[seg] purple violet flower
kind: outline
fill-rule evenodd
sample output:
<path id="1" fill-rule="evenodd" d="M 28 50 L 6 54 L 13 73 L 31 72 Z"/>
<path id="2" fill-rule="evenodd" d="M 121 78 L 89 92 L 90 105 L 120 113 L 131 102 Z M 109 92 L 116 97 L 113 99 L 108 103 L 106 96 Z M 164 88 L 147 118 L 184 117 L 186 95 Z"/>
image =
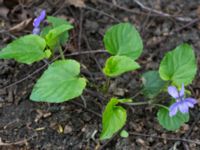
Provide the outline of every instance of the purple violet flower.
<path id="1" fill-rule="evenodd" d="M 44 10 L 42 10 L 40 14 L 37 18 L 34 19 L 33 24 L 34 28 L 32 32 L 34 34 L 39 34 L 40 32 L 40 23 L 45 19 L 46 15 L 46 11 Z"/>
<path id="2" fill-rule="evenodd" d="M 34 34 L 39 34 L 40 32 L 40 28 L 39 27 L 35 27 L 32 32 Z"/>
<path id="3" fill-rule="evenodd" d="M 193 108 L 195 106 L 193 105 L 197 103 L 197 101 L 193 98 L 185 98 L 184 95 L 185 91 L 184 86 L 184 84 L 182 84 L 182 87 L 180 91 L 178 91 L 176 87 L 172 86 L 169 86 L 168 88 L 168 92 L 172 97 L 176 99 L 176 102 L 170 106 L 169 111 L 169 115 L 170 117 L 175 116 L 179 109 L 181 113 L 187 113 L 189 112 L 189 108 Z"/>

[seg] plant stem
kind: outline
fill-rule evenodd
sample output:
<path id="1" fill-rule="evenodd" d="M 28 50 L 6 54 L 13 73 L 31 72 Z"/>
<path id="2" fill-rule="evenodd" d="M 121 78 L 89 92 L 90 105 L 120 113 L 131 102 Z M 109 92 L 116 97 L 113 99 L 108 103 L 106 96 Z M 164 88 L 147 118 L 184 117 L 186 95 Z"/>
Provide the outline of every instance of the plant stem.
<path id="1" fill-rule="evenodd" d="M 108 92 L 110 85 L 110 78 L 107 78 L 106 76 L 106 81 L 104 86 L 103 87 L 103 93 L 106 93 L 104 94 L 108 93 Z"/>
<path id="2" fill-rule="evenodd" d="M 64 59 L 65 61 L 65 57 L 61 47 L 60 45 L 59 48 L 58 47 L 60 55 L 63 61 Z"/>
<path id="3" fill-rule="evenodd" d="M 169 110 L 169 108 L 161 104 L 152 104 L 152 105 L 164 108 L 165 109 Z"/>
<path id="4" fill-rule="evenodd" d="M 168 107 L 165 106 L 161 104 L 155 104 L 150 102 L 152 101 L 147 101 L 143 102 L 135 102 L 131 103 L 127 102 L 129 103 L 123 103 L 131 106 L 147 105 L 149 105 L 158 106 L 164 108 L 168 110 Z"/>
<path id="5" fill-rule="evenodd" d="M 146 102 L 134 102 L 130 103 L 129 102 L 127 103 L 123 103 L 125 104 L 133 106 L 144 105 L 149 105 L 151 103 L 148 101 L 144 101 Z"/>

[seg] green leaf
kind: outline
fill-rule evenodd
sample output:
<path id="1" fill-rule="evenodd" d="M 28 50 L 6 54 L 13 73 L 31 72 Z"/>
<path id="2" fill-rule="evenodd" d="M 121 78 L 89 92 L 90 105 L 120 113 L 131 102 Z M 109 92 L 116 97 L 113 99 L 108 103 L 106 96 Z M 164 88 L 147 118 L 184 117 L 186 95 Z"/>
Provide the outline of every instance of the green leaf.
<path id="1" fill-rule="evenodd" d="M 181 86 L 183 82 L 186 85 L 190 84 L 194 78 L 195 74 L 196 74 L 197 68 L 194 51 L 193 50 L 191 46 L 187 44 L 183 44 L 179 46 L 172 51 L 167 53 L 163 59 L 160 65 L 159 71 L 161 79 L 168 81 L 168 80 L 174 82 L 172 83 L 178 86 Z"/>
<path id="2" fill-rule="evenodd" d="M 127 116 L 126 110 L 122 107 L 121 106 L 117 106 L 118 103 L 129 101 L 129 100 L 124 99 L 122 100 L 114 98 L 112 98 L 107 105 L 103 113 L 103 120 L 102 118 L 103 129 L 100 138 L 102 140 L 111 138 L 113 135 L 115 133 L 122 128 L 125 124 Z"/>
<path id="3" fill-rule="evenodd" d="M 56 17 L 51 16 L 47 16 L 47 21 L 52 24 L 53 27 L 55 27 L 66 24 L 67 26 L 67 24 L 71 26 L 72 26 L 69 22 L 64 19 Z"/>
<path id="4" fill-rule="evenodd" d="M 169 115 L 169 110 L 165 108 L 160 108 L 157 114 L 157 118 L 160 124 L 166 129 L 170 131 L 174 131 L 180 128 L 184 123 L 189 121 L 189 116 L 188 112 L 187 114 L 182 114 L 182 113 L 178 111 L 178 112 L 175 116 L 171 117 Z"/>
<path id="5" fill-rule="evenodd" d="M 55 62 L 50 65 L 40 78 L 35 85 L 31 94 L 30 99 L 34 101 L 48 102 L 55 103 L 60 103 L 72 99 L 81 95 L 86 85 L 86 80 L 85 78 L 81 78 L 79 77 L 80 69 L 80 65 L 77 61 L 68 59 L 70 60 L 60 60 Z"/>
<path id="6" fill-rule="evenodd" d="M 51 23 L 54 28 L 60 26 L 61 25 L 65 25 L 63 24 L 68 25 L 72 26 L 69 22 L 64 19 L 51 16 L 48 16 L 47 19 L 49 23 Z M 59 38 L 60 40 L 60 42 L 62 45 L 68 40 L 69 34 L 70 33 L 66 32 L 62 34 L 61 34 Z"/>
<path id="7" fill-rule="evenodd" d="M 126 138 L 130 135 L 129 134 L 126 130 L 123 130 L 120 132 L 120 136 L 124 138 Z"/>
<path id="8" fill-rule="evenodd" d="M 119 56 L 115 55 L 117 56 L 112 56 L 108 59 L 107 60 L 104 68 L 103 71 L 107 76 L 111 77 L 115 77 L 120 75 L 126 72 L 135 70 L 139 68 L 140 68 L 139 64 L 135 62 L 135 61 L 128 57 L 124 56 Z"/>
<path id="9" fill-rule="evenodd" d="M 159 75 L 158 71 L 149 71 L 147 72 L 142 75 L 142 79 L 143 83 L 144 86 L 142 91 L 144 95 L 150 98 L 152 98 L 158 95 L 159 93 L 163 88 L 165 84 L 165 81 L 162 80 Z"/>
<path id="10" fill-rule="evenodd" d="M 46 46 L 46 43 L 44 39 L 37 35 L 35 35 L 29 34 L 31 35 L 27 35 L 15 40 L 0 51 L 0 58 L 7 59 L 14 59 L 19 62 L 21 63 L 30 64 L 37 61 L 44 59 L 46 56 L 44 50 Z"/>
<path id="11" fill-rule="evenodd" d="M 134 26 L 129 23 L 122 23 L 115 25 L 108 29 L 107 32 L 106 31 L 103 41 L 104 39 L 104 44 L 106 49 L 110 54 L 115 55 L 121 55 L 129 57 L 133 59 L 134 60 L 138 58 L 141 54 L 142 53 L 143 45 L 141 38 L 138 32 L 135 28 Z"/>
<path id="12" fill-rule="evenodd" d="M 47 26 L 45 27 L 44 27 L 40 33 L 40 36 L 44 38 L 45 38 L 45 37 L 52 28 L 53 30 L 53 27 L 51 26 Z"/>
<path id="13" fill-rule="evenodd" d="M 46 58 L 50 58 L 50 57 L 52 54 L 51 50 L 49 49 L 47 49 L 43 52 L 45 52 Z"/>
<path id="14" fill-rule="evenodd" d="M 46 41 L 48 46 L 53 49 L 60 44 L 60 36 L 64 33 L 65 33 L 69 30 L 73 28 L 73 26 L 69 25 L 61 25 L 59 26 L 54 28 L 50 30 L 46 36 L 45 37 Z"/>

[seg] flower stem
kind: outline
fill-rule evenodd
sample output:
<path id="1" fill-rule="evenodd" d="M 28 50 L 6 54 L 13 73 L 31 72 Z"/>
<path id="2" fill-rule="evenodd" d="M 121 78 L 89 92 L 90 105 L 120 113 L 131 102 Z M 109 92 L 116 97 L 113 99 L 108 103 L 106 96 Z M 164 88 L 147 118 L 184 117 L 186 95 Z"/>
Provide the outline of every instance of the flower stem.
<path id="1" fill-rule="evenodd" d="M 144 101 L 146 102 L 135 102 L 129 103 L 131 102 L 125 103 L 123 104 L 125 104 L 133 106 L 144 105 L 149 105 L 150 104 L 149 101 Z"/>
<path id="2" fill-rule="evenodd" d="M 58 47 L 60 55 L 63 61 L 64 59 L 65 61 L 65 57 L 61 47 L 60 45 L 59 48 Z"/>
<path id="3" fill-rule="evenodd" d="M 131 102 L 123 103 L 131 106 L 147 105 L 149 105 L 158 106 L 168 110 L 168 107 L 165 106 L 161 104 L 154 104 L 150 102 L 152 101 L 147 101 L 143 102 Z"/>
<path id="4" fill-rule="evenodd" d="M 152 104 L 152 105 L 164 108 L 165 109 L 169 110 L 169 108 L 161 104 Z"/>

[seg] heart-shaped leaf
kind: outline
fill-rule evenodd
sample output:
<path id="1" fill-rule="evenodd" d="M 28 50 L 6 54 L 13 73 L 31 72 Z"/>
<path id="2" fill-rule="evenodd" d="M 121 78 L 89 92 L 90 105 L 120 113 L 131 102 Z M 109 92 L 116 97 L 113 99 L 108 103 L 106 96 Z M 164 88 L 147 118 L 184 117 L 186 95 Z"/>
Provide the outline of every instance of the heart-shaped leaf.
<path id="1" fill-rule="evenodd" d="M 174 131 L 180 128 L 184 123 L 189 121 L 189 114 L 187 113 L 188 114 L 183 114 L 180 112 L 178 112 L 175 116 L 171 117 L 169 115 L 169 110 L 165 108 L 160 108 L 157 114 L 157 118 L 160 124 L 166 129 L 170 131 Z"/>
<path id="2" fill-rule="evenodd" d="M 107 105 L 103 113 L 103 120 L 102 118 L 103 129 L 100 138 L 102 140 L 111 138 L 113 135 L 115 133 L 122 128 L 125 124 L 127 116 L 126 110 L 121 106 L 117 106 L 118 103 L 121 103 L 126 102 L 131 100 L 129 99 L 125 99 L 119 100 L 121 99 L 112 98 Z"/>
<path id="3" fill-rule="evenodd" d="M 192 80 L 193 80 L 197 70 L 197 68 L 194 51 L 193 50 L 191 46 L 187 44 L 183 44 L 179 46 L 172 51 L 167 53 L 163 59 L 160 65 L 159 71 L 161 79 L 168 81 L 168 80 L 171 81 L 178 86 L 181 86 L 183 82 L 185 86 L 192 82 Z"/>
<path id="4" fill-rule="evenodd" d="M 36 101 L 56 103 L 60 103 L 72 99 L 81 95 L 86 85 L 86 80 L 87 79 L 78 77 L 80 72 L 80 65 L 77 61 L 68 59 L 70 60 L 60 60 L 55 62 L 50 65 L 37 82 L 34 87 L 30 97 L 31 100 Z"/>
<path id="5" fill-rule="evenodd" d="M 44 53 L 45 46 L 46 48 L 46 43 L 44 39 L 37 35 L 34 35 L 30 34 L 32 35 L 27 35 L 15 40 L 0 51 L 0 58 L 7 59 L 14 59 L 19 62 L 21 63 L 30 64 L 37 61 L 44 59 L 46 56 L 47 58 L 45 51 Z"/>
<path id="6" fill-rule="evenodd" d="M 115 25 L 108 29 L 105 34 L 104 39 L 104 44 L 106 49 L 111 55 L 115 55 L 126 56 L 131 58 L 134 60 L 138 58 L 141 54 L 143 48 L 143 44 L 140 36 L 138 32 L 135 28 L 134 26 L 129 23 L 121 23 L 116 25 Z"/>

